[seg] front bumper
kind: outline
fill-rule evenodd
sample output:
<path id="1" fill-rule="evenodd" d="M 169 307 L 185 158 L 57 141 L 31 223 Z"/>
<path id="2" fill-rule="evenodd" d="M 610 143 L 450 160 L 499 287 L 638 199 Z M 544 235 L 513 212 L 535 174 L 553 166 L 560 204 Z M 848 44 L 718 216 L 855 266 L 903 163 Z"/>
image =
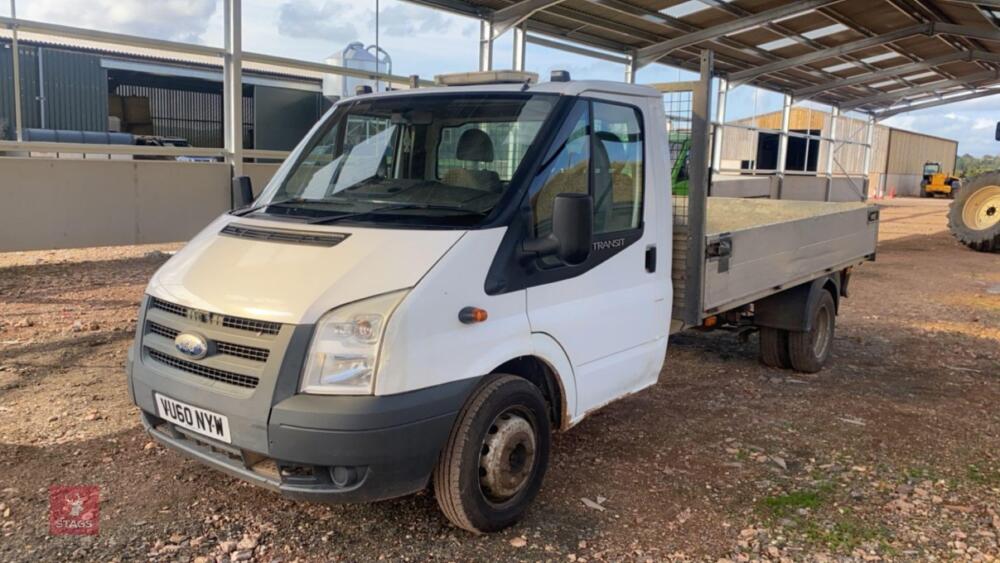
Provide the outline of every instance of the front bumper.
<path id="1" fill-rule="evenodd" d="M 155 441 L 188 457 L 215 469 L 293 499 L 332 503 L 352 503 L 369 502 L 402 496 L 422 490 L 426 487 L 441 448 L 448 436 L 455 413 L 447 414 L 405 425 L 368 431 L 339 431 L 311 428 L 281 427 L 274 429 L 273 449 L 282 453 L 262 454 L 219 443 L 183 430 L 147 412 L 141 411 L 142 424 Z"/>
<path id="2" fill-rule="evenodd" d="M 142 423 L 154 440 L 191 458 L 233 476 L 292 498 L 332 503 L 368 502 L 407 495 L 425 488 L 459 410 L 478 380 L 469 379 L 393 396 L 330 396 L 294 395 L 273 406 L 268 417 L 266 451 L 254 451 L 241 446 L 241 436 L 234 432 L 232 445 L 198 435 L 167 422 L 145 408 L 141 410 Z M 134 363 L 129 370 L 132 378 L 149 369 Z M 168 386 L 162 393 L 177 392 L 176 386 Z M 154 389 L 142 389 L 142 395 Z"/>

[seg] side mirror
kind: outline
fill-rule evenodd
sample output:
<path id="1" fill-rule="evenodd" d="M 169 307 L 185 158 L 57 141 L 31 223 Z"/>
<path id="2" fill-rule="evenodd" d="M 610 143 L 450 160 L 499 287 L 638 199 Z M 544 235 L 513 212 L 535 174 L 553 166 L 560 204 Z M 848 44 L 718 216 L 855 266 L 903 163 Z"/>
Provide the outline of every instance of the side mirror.
<path id="1" fill-rule="evenodd" d="M 1000 122 L 997 123 L 997 124 L 995 136 L 995 140 L 1000 141 Z"/>
<path id="2" fill-rule="evenodd" d="M 246 176 L 233 177 L 231 191 L 232 209 L 237 209 L 245 207 L 251 204 L 254 200 L 251 179 Z"/>
<path id="3" fill-rule="evenodd" d="M 588 259 L 592 244 L 593 224 L 593 201 L 591 195 L 575 193 L 562 193 L 555 197 L 552 218 L 552 232 L 545 237 L 524 242 L 524 250 L 539 257 L 555 255 L 568 265 L 579 265 Z"/>

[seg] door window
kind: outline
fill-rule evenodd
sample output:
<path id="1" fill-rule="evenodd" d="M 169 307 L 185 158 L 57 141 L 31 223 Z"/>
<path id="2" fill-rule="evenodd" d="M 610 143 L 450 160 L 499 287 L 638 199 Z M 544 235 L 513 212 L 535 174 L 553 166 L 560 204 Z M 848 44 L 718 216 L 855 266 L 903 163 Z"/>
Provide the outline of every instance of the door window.
<path id="1" fill-rule="evenodd" d="M 536 184 L 541 186 L 532 196 L 532 207 L 534 214 L 534 228 L 536 237 L 541 237 L 550 233 L 552 212 L 555 196 L 564 193 L 589 193 L 588 181 L 591 149 L 589 102 L 582 101 L 577 103 L 567 121 L 570 125 L 564 136 L 557 140 L 555 152 L 548 156 L 542 170 L 536 179 Z"/>
<path id="2" fill-rule="evenodd" d="M 565 128 L 535 181 L 531 197 L 535 236 L 541 237 L 551 232 L 551 216 L 555 196 L 564 193 L 590 193 L 594 200 L 594 234 L 599 235 L 635 229 L 641 225 L 644 184 L 644 143 L 640 113 L 632 107 L 608 103 L 581 100 L 574 106 Z"/>
<path id="3" fill-rule="evenodd" d="M 638 228 L 641 222 L 644 177 L 643 146 L 643 134 L 637 109 L 626 106 L 597 102 L 593 104 L 594 139 L 593 176 L 592 192 L 594 197 L 594 234 L 610 233 Z"/>

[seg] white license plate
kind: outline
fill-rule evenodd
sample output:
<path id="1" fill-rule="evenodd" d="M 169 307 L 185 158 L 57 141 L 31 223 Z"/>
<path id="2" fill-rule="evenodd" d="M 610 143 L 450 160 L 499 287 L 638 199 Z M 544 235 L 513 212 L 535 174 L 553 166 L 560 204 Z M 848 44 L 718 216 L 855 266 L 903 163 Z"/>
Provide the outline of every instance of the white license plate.
<path id="1" fill-rule="evenodd" d="M 159 394 L 154 393 L 158 414 L 163 419 L 194 432 L 230 444 L 231 438 L 227 417 L 210 411 L 193 406 Z"/>

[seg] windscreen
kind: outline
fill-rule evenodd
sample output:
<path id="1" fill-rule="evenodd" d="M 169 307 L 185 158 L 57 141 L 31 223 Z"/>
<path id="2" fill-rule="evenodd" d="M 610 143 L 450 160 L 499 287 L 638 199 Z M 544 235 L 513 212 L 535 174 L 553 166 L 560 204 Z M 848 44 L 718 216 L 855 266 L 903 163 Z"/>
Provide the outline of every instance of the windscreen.
<path id="1" fill-rule="evenodd" d="M 507 94 L 464 95 L 431 95 L 395 96 L 349 102 L 338 107 L 301 152 L 297 162 L 258 200 L 259 213 L 297 215 L 318 221 L 388 222 L 432 226 L 475 225 L 488 216 L 506 191 L 557 100 L 553 95 Z"/>

